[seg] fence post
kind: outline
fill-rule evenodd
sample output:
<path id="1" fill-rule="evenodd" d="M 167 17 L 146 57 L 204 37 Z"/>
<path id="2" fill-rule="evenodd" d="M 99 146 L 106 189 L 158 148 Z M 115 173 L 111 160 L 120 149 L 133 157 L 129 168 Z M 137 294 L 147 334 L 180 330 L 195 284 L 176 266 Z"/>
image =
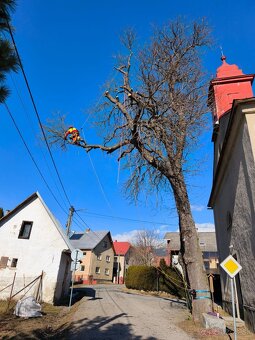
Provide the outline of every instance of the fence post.
<path id="1" fill-rule="evenodd" d="M 8 304 L 6 309 L 6 313 L 8 311 L 10 304 L 12 296 L 14 285 L 16 276 L 16 272 L 15 271 L 12 285 L 9 299 Z"/>
<path id="2" fill-rule="evenodd" d="M 36 301 L 39 302 L 39 293 L 41 289 L 42 291 L 42 286 L 43 274 L 43 270 L 40 277 L 40 280 L 37 291 L 36 297 Z"/>

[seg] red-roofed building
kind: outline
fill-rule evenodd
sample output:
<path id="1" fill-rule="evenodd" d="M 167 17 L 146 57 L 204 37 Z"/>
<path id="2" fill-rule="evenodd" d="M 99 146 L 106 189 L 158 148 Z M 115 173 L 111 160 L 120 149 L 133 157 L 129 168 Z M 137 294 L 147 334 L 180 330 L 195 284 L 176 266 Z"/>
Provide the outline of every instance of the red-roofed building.
<path id="1" fill-rule="evenodd" d="M 116 239 L 113 243 L 114 250 L 115 254 L 114 261 L 113 274 L 113 278 L 114 282 L 121 284 L 123 284 L 125 279 L 125 275 L 129 264 L 130 253 L 131 245 L 129 242 L 118 242 Z"/>

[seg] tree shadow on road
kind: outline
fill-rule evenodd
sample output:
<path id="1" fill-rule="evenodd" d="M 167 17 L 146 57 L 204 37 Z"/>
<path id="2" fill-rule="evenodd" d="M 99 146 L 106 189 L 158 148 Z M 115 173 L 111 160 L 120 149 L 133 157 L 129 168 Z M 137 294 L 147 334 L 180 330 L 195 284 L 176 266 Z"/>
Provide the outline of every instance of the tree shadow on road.
<path id="1" fill-rule="evenodd" d="M 93 340 L 91 339 L 102 340 L 112 340 L 116 339 L 127 340 L 140 340 L 145 338 L 141 336 L 134 335 L 132 331 L 132 326 L 129 324 L 120 322 L 116 322 L 112 324 L 112 322 L 119 318 L 127 316 L 126 312 L 109 317 L 97 317 L 91 320 L 89 320 L 86 318 L 73 322 L 68 325 L 63 326 L 52 334 L 48 334 L 48 338 L 61 339 L 72 339 L 76 340 L 80 339 Z M 156 337 L 149 337 L 145 340 L 156 340 Z M 40 337 L 41 340 L 45 338 Z"/>

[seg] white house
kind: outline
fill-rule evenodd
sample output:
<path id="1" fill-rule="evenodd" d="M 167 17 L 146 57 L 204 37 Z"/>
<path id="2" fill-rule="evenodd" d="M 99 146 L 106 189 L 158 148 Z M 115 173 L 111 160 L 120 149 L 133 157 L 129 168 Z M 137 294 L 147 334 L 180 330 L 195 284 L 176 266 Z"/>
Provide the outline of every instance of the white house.
<path id="1" fill-rule="evenodd" d="M 44 202 L 38 192 L 34 193 L 15 208 L 0 219 L 0 299 L 5 299 L 10 296 L 10 291 L 11 287 L 5 288 L 12 283 L 15 277 L 13 288 L 13 294 L 16 293 L 42 274 L 42 281 L 40 285 L 38 280 L 16 296 L 17 300 L 29 290 L 29 295 L 40 293 L 41 301 L 51 303 L 58 302 L 62 297 L 68 293 L 71 277 L 70 266 L 71 260 L 70 253 L 73 249 L 67 237 L 64 233 L 61 227 Z"/>

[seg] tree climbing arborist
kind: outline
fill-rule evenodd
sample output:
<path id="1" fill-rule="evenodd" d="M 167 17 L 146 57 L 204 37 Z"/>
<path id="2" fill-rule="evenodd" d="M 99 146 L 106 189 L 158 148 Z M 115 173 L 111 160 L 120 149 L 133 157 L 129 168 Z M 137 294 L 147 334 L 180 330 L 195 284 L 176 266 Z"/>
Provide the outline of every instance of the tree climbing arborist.
<path id="1" fill-rule="evenodd" d="M 72 126 L 71 125 L 65 133 L 64 136 L 64 140 L 68 140 L 67 139 L 73 143 L 73 144 L 77 144 L 77 142 L 81 141 L 81 138 L 79 132 L 75 127 Z"/>

